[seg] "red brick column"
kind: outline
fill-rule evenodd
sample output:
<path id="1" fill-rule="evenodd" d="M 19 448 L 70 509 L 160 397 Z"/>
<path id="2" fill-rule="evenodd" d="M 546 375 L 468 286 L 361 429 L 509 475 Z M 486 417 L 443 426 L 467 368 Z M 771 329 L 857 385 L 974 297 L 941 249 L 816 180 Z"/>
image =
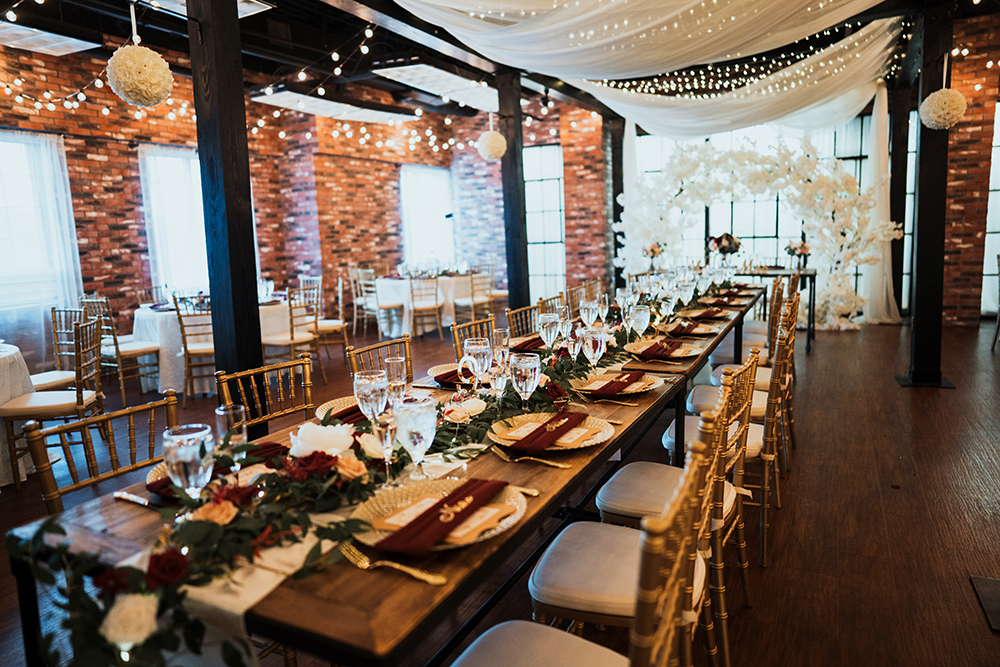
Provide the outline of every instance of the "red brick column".
<path id="1" fill-rule="evenodd" d="M 582 109 L 563 106 L 560 116 L 560 136 L 563 147 L 567 286 L 575 286 L 590 278 L 605 279 L 610 265 L 611 250 L 608 229 L 605 177 L 606 162 L 604 151 L 601 119 Z"/>

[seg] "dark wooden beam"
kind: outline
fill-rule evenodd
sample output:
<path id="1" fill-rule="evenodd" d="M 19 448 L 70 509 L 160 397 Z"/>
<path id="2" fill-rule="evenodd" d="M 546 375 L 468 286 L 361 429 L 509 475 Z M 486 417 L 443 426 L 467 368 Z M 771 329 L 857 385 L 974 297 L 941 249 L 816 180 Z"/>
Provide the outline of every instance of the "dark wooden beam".
<path id="1" fill-rule="evenodd" d="M 612 223 L 621 219 L 624 208 L 617 200 L 624 190 L 623 155 L 623 147 L 625 121 L 621 117 L 604 118 L 605 142 L 608 170 L 611 199 L 609 229 Z M 613 271 L 615 287 L 625 287 L 625 280 L 622 268 L 615 266 Z M 612 257 L 616 256 L 618 250 L 623 246 L 618 239 L 618 235 L 611 232 L 612 238 Z"/>
<path id="2" fill-rule="evenodd" d="M 536 73 L 523 73 L 521 83 L 525 89 L 538 93 L 546 94 L 552 99 L 596 112 L 607 118 L 619 118 L 618 114 L 605 105 L 589 93 L 580 90 L 556 78 Z"/>
<path id="3" fill-rule="evenodd" d="M 208 258 L 216 368 L 231 372 L 263 366 L 256 282 L 254 238 L 239 22 L 235 2 L 219 2 L 215 0 L 187 0 L 191 59 Z M 248 435 L 254 438 L 267 434 L 265 426 Z"/>
<path id="4" fill-rule="evenodd" d="M 520 100 L 521 83 L 519 71 L 505 71 L 497 74 L 496 81 L 499 94 L 499 131 L 507 141 L 507 150 L 501 159 L 502 191 L 503 196 L 509 304 L 512 309 L 529 306 L 530 298 L 526 222 L 526 212 L 522 157 L 522 120 Z"/>
<path id="5" fill-rule="evenodd" d="M 903 386 L 948 386 L 941 373 L 941 347 L 943 300 L 945 229 L 948 165 L 948 131 L 927 129 L 922 123 L 917 126 L 916 200 L 914 209 L 912 301 L 911 354 L 908 376 L 898 378 Z M 923 99 L 944 86 L 944 58 L 952 47 L 953 9 L 939 6 L 927 11 L 923 27 L 919 100 Z"/>
<path id="6" fill-rule="evenodd" d="M 900 224 L 904 224 L 906 212 L 906 196 L 909 131 L 909 121 L 911 106 L 912 89 L 908 86 L 902 85 L 902 81 L 897 81 L 897 85 L 890 93 L 891 142 L 890 165 L 890 219 Z M 902 288 L 904 268 L 904 240 L 900 238 L 891 242 L 892 260 L 892 270 L 894 297 L 900 312 L 910 309 L 910 303 L 902 304 Z"/>

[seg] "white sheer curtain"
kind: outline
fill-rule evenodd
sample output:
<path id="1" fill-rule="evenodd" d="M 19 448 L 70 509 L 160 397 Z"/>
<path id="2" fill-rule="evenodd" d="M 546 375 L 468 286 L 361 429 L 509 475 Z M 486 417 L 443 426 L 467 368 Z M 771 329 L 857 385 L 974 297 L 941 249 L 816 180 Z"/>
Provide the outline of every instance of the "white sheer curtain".
<path id="1" fill-rule="evenodd" d="M 871 213 L 874 220 L 890 220 L 889 142 L 887 90 L 884 82 L 879 84 L 875 99 L 870 130 L 869 169 L 866 185 L 872 188 L 874 207 Z M 862 265 L 862 277 L 860 295 L 867 299 L 863 309 L 865 322 L 880 324 L 900 324 L 901 320 L 894 297 L 891 255 L 891 241 L 881 243 L 881 257 L 876 264 Z"/>
<path id="2" fill-rule="evenodd" d="M 143 144 L 139 148 L 141 182 L 145 223 L 149 254 L 152 285 L 161 286 L 166 285 L 172 291 L 196 292 L 209 289 L 209 282 L 199 162 L 196 149 L 169 147 Z"/>
<path id="3" fill-rule="evenodd" d="M 615 111 L 651 133 L 676 138 L 694 138 L 770 122 L 796 129 L 809 129 L 839 125 L 856 116 L 867 104 L 875 93 L 879 79 L 889 67 L 901 29 L 901 19 L 887 19 L 874 22 L 863 29 L 812 56 L 739 90 L 703 99 L 635 93 L 588 81 L 574 80 L 572 84 L 591 93 Z"/>
<path id="4" fill-rule="evenodd" d="M 488 11 L 480 0 L 395 0 L 399 4 L 426 21 L 442 27 L 484 56 L 510 66 L 562 78 L 619 79 L 656 75 L 692 65 L 728 60 L 784 46 L 823 30 L 878 4 L 879 0 L 847 0 L 819 2 L 812 0 L 649 0 L 575 0 L 568 2 L 545 0 L 498 0 L 488 3 Z"/>
<path id="5" fill-rule="evenodd" d="M 0 337 L 19 347 L 32 373 L 51 366 L 51 307 L 79 307 L 79 298 L 83 291 L 77 237 L 62 136 L 0 131 L 0 247 L 3 251 L 0 267 Z"/>
<path id="6" fill-rule="evenodd" d="M 455 250 L 450 170 L 446 169 L 419 165 L 403 164 L 400 170 L 400 209 L 403 231 L 404 259 L 410 265 L 433 261 L 445 266 L 455 262 Z"/>

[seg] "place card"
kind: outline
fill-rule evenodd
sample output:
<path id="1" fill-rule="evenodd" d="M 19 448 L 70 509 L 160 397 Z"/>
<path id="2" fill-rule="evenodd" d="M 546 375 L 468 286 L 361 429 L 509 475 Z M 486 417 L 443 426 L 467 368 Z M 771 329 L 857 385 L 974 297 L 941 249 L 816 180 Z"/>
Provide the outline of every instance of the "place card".
<path id="1" fill-rule="evenodd" d="M 596 380 L 585 386 L 579 388 L 579 391 L 596 391 L 600 389 L 610 383 L 606 380 Z"/>
<path id="2" fill-rule="evenodd" d="M 600 429 L 578 426 L 566 432 L 555 441 L 552 445 L 568 448 L 573 448 L 581 446 L 583 442 L 589 439 L 600 432 Z M 540 427 L 544 427 L 545 423 L 540 423 L 530 422 L 522 425 L 500 436 L 506 440 L 520 440 L 525 438 Z"/>

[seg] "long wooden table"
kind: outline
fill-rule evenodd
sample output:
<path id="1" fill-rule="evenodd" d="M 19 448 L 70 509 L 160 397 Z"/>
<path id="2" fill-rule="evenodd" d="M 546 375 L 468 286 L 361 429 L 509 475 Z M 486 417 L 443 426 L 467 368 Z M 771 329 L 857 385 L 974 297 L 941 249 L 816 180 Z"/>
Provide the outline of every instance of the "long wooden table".
<path id="1" fill-rule="evenodd" d="M 505 480 L 514 485 L 538 489 L 538 497 L 528 497 L 528 510 L 523 520 L 501 536 L 463 549 L 439 552 L 412 565 L 446 576 L 448 584 L 433 587 L 391 570 L 360 571 L 345 562 L 305 579 L 288 579 L 246 613 L 247 630 L 328 658 L 338 663 L 354 665 L 395 665 L 472 591 L 482 584 L 543 522 L 565 506 L 571 497 L 619 449 L 628 454 L 672 401 L 682 415 L 688 384 L 723 337 L 734 327 L 739 335 L 743 317 L 759 296 L 758 292 L 683 372 L 665 372 L 663 387 L 634 397 L 635 407 L 604 403 L 588 403 L 585 410 L 593 416 L 621 421 L 612 440 L 591 448 L 548 454 L 549 458 L 572 464 L 568 470 L 527 463 L 507 463 L 487 451 L 454 476 Z M 99 552 L 107 564 L 114 564 L 152 544 L 161 526 L 157 513 L 130 504 L 117 502 L 109 494 L 66 511 L 60 520 L 75 551 Z M 24 562 L 12 561 L 12 569 L 17 579 L 28 665 L 40 665 L 33 648 L 37 645 L 38 611 L 34 583 Z M 39 522 L 17 528 L 9 533 L 25 540 L 35 533 Z M 269 436 L 267 440 L 287 443 L 294 427 Z M 141 483 L 127 489 L 143 497 L 149 495 Z M 612 471 L 608 470 L 584 501 L 588 501 Z M 679 419 L 677 441 L 683 443 L 683 419 Z M 527 562 L 510 578 L 515 581 L 531 562 Z"/>

